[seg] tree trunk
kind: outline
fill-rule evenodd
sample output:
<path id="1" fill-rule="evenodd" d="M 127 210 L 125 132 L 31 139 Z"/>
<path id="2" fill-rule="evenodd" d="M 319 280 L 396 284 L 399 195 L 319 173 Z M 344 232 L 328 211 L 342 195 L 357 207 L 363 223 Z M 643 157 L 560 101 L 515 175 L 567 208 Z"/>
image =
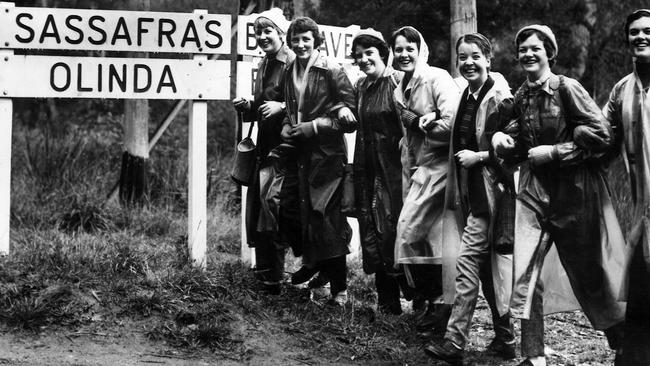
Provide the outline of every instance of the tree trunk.
<path id="1" fill-rule="evenodd" d="M 146 201 L 147 175 L 147 167 L 149 155 L 148 148 L 148 120 L 149 122 L 148 100 L 141 100 L 125 100 L 124 107 L 124 146 L 125 150 L 123 154 L 119 186 L 119 196 L 121 204 L 129 206 L 136 204 L 142 204 Z M 150 0 L 129 0 L 128 4 L 130 10 L 141 10 L 146 11 L 150 10 Z M 147 57 L 147 53 L 135 52 L 130 52 L 129 57 Z"/>
<path id="2" fill-rule="evenodd" d="M 476 0 L 450 0 L 450 18 L 451 58 L 450 70 L 453 77 L 460 76 L 456 66 L 456 42 L 464 34 L 477 32 Z"/>

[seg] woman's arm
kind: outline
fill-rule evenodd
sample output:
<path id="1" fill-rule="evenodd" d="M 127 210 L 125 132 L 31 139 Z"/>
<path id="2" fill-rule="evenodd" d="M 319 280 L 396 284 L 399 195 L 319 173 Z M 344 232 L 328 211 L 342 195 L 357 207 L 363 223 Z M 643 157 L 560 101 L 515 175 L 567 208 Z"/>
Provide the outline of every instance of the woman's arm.
<path id="1" fill-rule="evenodd" d="M 564 78 L 564 85 L 560 84 L 560 88 L 565 87 L 563 101 L 566 124 L 578 125 L 573 130 L 572 140 L 555 144 L 554 149 L 555 158 L 559 161 L 562 166 L 572 165 L 602 157 L 606 153 L 613 143 L 611 127 L 596 104 L 579 82 L 569 78 Z M 559 89 L 558 92 L 564 93 Z"/>

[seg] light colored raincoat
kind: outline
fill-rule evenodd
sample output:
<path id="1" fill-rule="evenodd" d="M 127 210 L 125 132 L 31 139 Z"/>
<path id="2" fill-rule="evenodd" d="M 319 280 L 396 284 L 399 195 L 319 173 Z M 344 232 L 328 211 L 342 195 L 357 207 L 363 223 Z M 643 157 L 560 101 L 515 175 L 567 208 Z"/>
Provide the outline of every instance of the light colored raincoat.
<path id="1" fill-rule="evenodd" d="M 420 33 L 420 43 L 419 56 L 415 71 L 405 88 L 402 81 L 395 91 L 395 100 L 399 110 L 406 108 L 421 116 L 437 110 L 440 114 L 435 127 L 426 133 L 409 128 L 402 140 L 403 188 L 405 195 L 403 207 L 398 220 L 395 250 L 395 264 L 443 264 L 443 248 L 449 245 L 457 248 L 460 242 L 460 237 L 453 218 L 448 225 L 444 217 L 444 202 L 451 128 L 460 96 L 460 90 L 447 71 L 427 65 L 428 48 Z M 455 273 L 455 259 L 453 265 L 443 265 L 443 287 L 445 295 L 445 302 L 453 304 Z"/>
<path id="2" fill-rule="evenodd" d="M 625 304 L 618 301 L 623 265 L 625 261 L 625 245 L 603 177 L 599 159 L 611 144 L 610 128 L 596 105 L 579 83 L 572 79 L 551 74 L 549 79 L 535 90 L 526 81 L 515 94 L 515 112 L 517 124 L 513 136 L 517 144 L 514 152 L 524 159 L 520 172 L 515 227 L 514 286 L 510 305 L 512 314 L 521 318 L 529 318 L 532 297 L 540 274 L 548 259 L 546 255 L 553 245 L 566 272 L 574 294 L 585 314 L 596 329 L 605 329 L 624 320 Z M 539 145 L 555 145 L 557 160 L 538 166 L 531 166 L 525 159 L 528 149 Z M 545 293 L 556 283 L 545 280 Z M 563 294 L 556 293 L 558 299 L 571 300 Z M 548 301 L 545 294 L 545 306 Z"/>

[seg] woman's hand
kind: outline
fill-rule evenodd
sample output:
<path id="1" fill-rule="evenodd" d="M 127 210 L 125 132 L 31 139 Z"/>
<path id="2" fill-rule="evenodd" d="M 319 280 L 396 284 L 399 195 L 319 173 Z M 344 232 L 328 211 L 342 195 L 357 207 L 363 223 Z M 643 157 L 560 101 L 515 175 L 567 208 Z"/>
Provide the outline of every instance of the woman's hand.
<path id="1" fill-rule="evenodd" d="M 292 132 L 293 127 L 289 124 L 284 124 L 282 127 L 281 134 L 281 138 L 285 141 L 291 143 L 295 140 L 294 139 L 291 132 Z"/>
<path id="2" fill-rule="evenodd" d="M 528 158 L 531 164 L 536 165 L 540 165 L 545 164 L 556 160 L 557 152 L 554 145 L 539 145 L 528 150 Z"/>
<path id="3" fill-rule="evenodd" d="M 293 127 L 290 133 L 292 138 L 297 139 L 308 139 L 316 135 L 313 124 L 310 120 L 309 122 L 303 122 Z"/>
<path id="4" fill-rule="evenodd" d="M 492 138 L 492 145 L 497 154 L 501 154 L 506 151 L 514 148 L 515 144 L 514 139 L 510 136 L 502 132 L 496 132 Z"/>
<path id="5" fill-rule="evenodd" d="M 337 117 L 339 121 L 343 122 L 347 125 L 352 125 L 357 123 L 357 120 L 352 111 L 347 107 L 343 107 L 338 110 L 338 115 Z"/>
<path id="6" fill-rule="evenodd" d="M 234 107 L 238 112 L 242 112 L 246 111 L 250 109 L 250 103 L 247 99 L 239 97 L 232 100 L 232 102 Z"/>
<path id="7" fill-rule="evenodd" d="M 264 120 L 268 119 L 276 115 L 277 115 L 283 111 L 283 107 L 281 102 L 275 101 L 265 101 L 258 109 L 259 112 Z"/>
<path id="8" fill-rule="evenodd" d="M 429 113 L 424 115 L 420 117 L 418 122 L 418 126 L 421 130 L 425 132 L 429 131 L 435 127 L 435 122 L 438 118 L 438 113 L 434 111 L 434 112 Z"/>
<path id="9" fill-rule="evenodd" d="M 473 152 L 475 151 L 465 149 L 460 151 L 455 154 L 455 156 L 462 167 L 468 169 L 483 161 L 483 155 L 487 154 L 484 152 Z"/>

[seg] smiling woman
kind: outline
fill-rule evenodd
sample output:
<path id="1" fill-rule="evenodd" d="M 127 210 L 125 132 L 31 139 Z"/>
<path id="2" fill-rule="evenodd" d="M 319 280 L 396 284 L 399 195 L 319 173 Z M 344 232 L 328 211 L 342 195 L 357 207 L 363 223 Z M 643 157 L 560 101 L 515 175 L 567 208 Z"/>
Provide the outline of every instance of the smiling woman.
<path id="1" fill-rule="evenodd" d="M 351 230 L 342 211 L 343 189 L 343 178 L 346 173 L 347 151 L 343 135 L 356 129 L 356 118 L 351 110 L 355 108 L 355 100 L 353 88 L 342 67 L 334 60 L 327 57 L 317 49 L 324 42 L 317 24 L 311 18 L 301 17 L 292 22 L 287 33 L 287 39 L 296 55 L 296 60 L 288 66 L 284 79 L 287 114 L 283 123 L 282 138 L 295 149 L 291 154 L 295 159 L 286 170 L 294 172 L 297 181 L 299 204 L 299 221 L 302 231 L 303 267 L 292 276 L 292 283 L 297 284 L 307 281 L 319 271 L 319 280 L 310 282 L 310 287 L 318 288 L 312 293 L 323 296 L 322 286 L 330 282 L 330 302 L 343 306 L 347 301 L 347 277 L 346 257 L 351 236 Z"/>
<path id="2" fill-rule="evenodd" d="M 368 29 L 359 32 L 353 39 L 353 57 L 366 76 L 359 79 L 356 86 L 359 127 L 356 137 L 354 164 L 354 180 L 357 217 L 359 224 L 364 270 L 367 274 L 375 273 L 375 281 L 378 297 L 378 307 L 380 311 L 395 314 L 401 314 L 399 279 L 403 279 L 403 271 L 394 268 L 394 249 L 397 220 L 402 206 L 401 185 L 401 170 L 399 141 L 403 135 L 397 110 L 393 100 L 394 91 L 403 76 L 401 72 L 393 70 L 389 62 L 389 49 L 381 34 L 373 29 Z"/>
<path id="3" fill-rule="evenodd" d="M 444 211 L 444 202 L 451 127 L 460 95 L 458 87 L 447 71 L 427 65 L 428 47 L 419 31 L 411 27 L 403 27 L 394 32 L 390 41 L 399 69 L 406 74 L 396 89 L 394 95 L 402 124 L 406 132 L 401 144 L 403 207 L 398 220 L 395 253 L 396 266 L 403 265 L 410 286 L 414 288 L 417 303 L 425 305 L 426 313 L 415 326 L 423 336 L 431 336 L 433 331 L 444 332 L 451 306 L 443 304 L 453 301 L 455 270 L 455 263 L 442 268 L 444 247 L 457 248 L 461 239 L 457 230 L 446 231 L 454 226 L 445 224 Z"/>

